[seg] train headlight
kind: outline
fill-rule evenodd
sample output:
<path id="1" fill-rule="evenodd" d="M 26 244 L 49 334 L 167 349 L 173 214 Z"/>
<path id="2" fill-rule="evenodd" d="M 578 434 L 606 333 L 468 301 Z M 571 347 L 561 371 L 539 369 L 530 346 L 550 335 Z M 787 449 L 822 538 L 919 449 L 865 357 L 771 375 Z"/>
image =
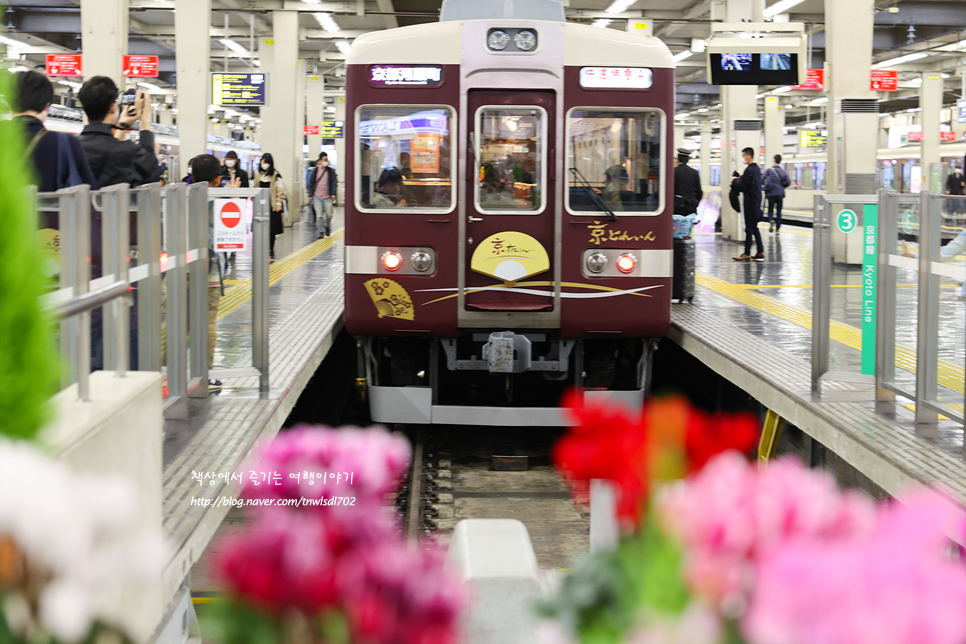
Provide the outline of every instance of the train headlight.
<path id="1" fill-rule="evenodd" d="M 385 269 L 389 271 L 396 271 L 403 265 L 403 259 L 400 253 L 394 251 L 390 251 L 383 254 L 382 259 L 382 263 Z"/>
<path id="2" fill-rule="evenodd" d="M 432 264 L 432 256 L 428 253 L 424 251 L 416 251 L 411 258 L 411 264 L 416 271 L 425 272 L 431 268 Z"/>
<path id="3" fill-rule="evenodd" d="M 500 30 L 496 30 L 489 33 L 487 40 L 488 47 L 492 50 L 497 51 L 503 51 L 508 45 L 510 41 L 510 35 L 504 31 Z"/>
<path id="4" fill-rule="evenodd" d="M 587 257 L 587 267 L 590 272 L 598 274 L 604 271 L 608 263 L 607 257 L 602 253 L 594 253 Z"/>
<path id="5" fill-rule="evenodd" d="M 636 257 L 632 254 L 627 253 L 620 256 L 617 260 L 616 264 L 619 271 L 625 274 L 628 274 L 634 271 L 637 261 Z"/>
<path id="6" fill-rule="evenodd" d="M 537 38 L 534 32 L 527 30 L 523 30 L 515 34 L 514 38 L 514 42 L 517 48 L 522 51 L 527 52 L 533 51 L 536 47 L 537 43 Z"/>

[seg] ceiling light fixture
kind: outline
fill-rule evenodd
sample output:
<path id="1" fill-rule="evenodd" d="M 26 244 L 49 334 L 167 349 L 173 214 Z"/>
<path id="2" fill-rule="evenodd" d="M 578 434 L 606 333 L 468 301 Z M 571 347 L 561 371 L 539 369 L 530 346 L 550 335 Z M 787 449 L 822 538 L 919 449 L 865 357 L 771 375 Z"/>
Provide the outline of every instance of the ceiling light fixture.
<path id="1" fill-rule="evenodd" d="M 351 47 L 349 43 L 345 41 L 338 41 L 335 43 L 340 52 L 346 55 L 348 55 L 351 49 Z"/>
<path id="2" fill-rule="evenodd" d="M 635 0 L 615 0 L 605 11 L 605 13 L 610 14 L 617 14 L 622 13 L 625 11 L 637 1 Z"/>
<path id="3" fill-rule="evenodd" d="M 763 13 L 764 17 L 772 17 L 786 12 L 790 9 L 804 2 L 804 0 L 780 0 L 780 1 L 765 9 Z"/>
<path id="4" fill-rule="evenodd" d="M 779 87 L 773 90 L 772 89 L 772 94 L 780 94 L 785 93 L 791 91 L 792 88 L 789 86 L 782 86 L 784 87 Z"/>
<path id="5" fill-rule="evenodd" d="M 0 36 L 0 43 L 4 44 L 11 47 L 20 48 L 24 48 L 30 46 L 26 44 L 3 36 Z"/>
<path id="6" fill-rule="evenodd" d="M 685 50 L 673 56 L 672 59 L 676 62 L 680 62 L 692 56 L 694 53 L 688 50 Z"/>
<path id="7" fill-rule="evenodd" d="M 321 12 L 317 12 L 312 14 L 315 19 L 324 30 L 328 32 L 337 32 L 341 30 L 338 24 L 330 13 Z"/>
<path id="8" fill-rule="evenodd" d="M 612 20 L 606 18 L 602 18 L 594 21 L 592 25 L 593 27 L 604 28 L 611 24 Z"/>
<path id="9" fill-rule="evenodd" d="M 929 54 L 924 52 L 916 52 L 877 63 L 872 65 L 872 69 L 882 69 L 922 59 L 928 57 Z"/>
<path id="10" fill-rule="evenodd" d="M 249 55 L 249 51 L 236 42 L 230 39 L 220 39 L 219 42 L 224 46 L 244 56 Z"/>
<path id="11" fill-rule="evenodd" d="M 691 116 L 691 113 L 687 112 L 679 114 L 678 115 L 677 113 L 676 118 L 685 118 Z"/>
<path id="12" fill-rule="evenodd" d="M 151 92 L 158 93 L 162 91 L 160 87 L 156 85 L 144 82 L 138 82 L 137 85 Z"/>

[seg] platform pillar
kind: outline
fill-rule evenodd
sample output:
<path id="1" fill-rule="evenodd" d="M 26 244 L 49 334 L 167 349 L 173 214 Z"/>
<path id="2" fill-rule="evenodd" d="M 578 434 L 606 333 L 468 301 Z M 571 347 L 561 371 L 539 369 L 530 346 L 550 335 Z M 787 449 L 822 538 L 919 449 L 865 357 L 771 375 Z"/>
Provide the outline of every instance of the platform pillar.
<path id="1" fill-rule="evenodd" d="M 261 39 L 262 69 L 267 74 L 269 104 L 261 110 L 263 122 L 263 153 L 272 153 L 275 167 L 282 176 L 289 200 L 289 218 L 283 222 L 290 226 L 297 206 L 301 204 L 300 196 L 292 186 L 302 185 L 297 175 L 301 172 L 301 145 L 296 151 L 296 110 L 293 105 L 293 93 L 298 84 L 296 76 L 299 69 L 298 49 L 299 45 L 298 12 L 276 10 L 272 12 L 273 37 Z"/>
<path id="2" fill-rule="evenodd" d="M 749 146 L 756 151 L 755 160 L 759 159 L 759 151 L 761 144 L 761 120 L 758 111 L 757 86 L 721 86 L 722 115 L 721 140 L 722 145 L 721 164 L 721 219 L 723 239 L 741 243 L 745 239 L 743 214 L 735 211 L 730 207 L 729 196 L 733 170 L 741 174 L 746 167 L 741 156 L 741 150 Z M 753 20 L 756 4 L 755 0 L 727 0 L 725 11 L 725 21 L 732 23 Z"/>
<path id="3" fill-rule="evenodd" d="M 676 124 L 674 130 L 674 145 L 673 154 L 677 156 L 677 150 L 684 146 L 686 130 L 686 126 Z"/>
<path id="4" fill-rule="evenodd" d="M 351 188 L 345 185 L 346 171 L 346 138 L 350 134 L 346 131 L 343 137 L 335 139 L 335 144 L 338 160 L 338 165 L 337 170 L 339 179 L 340 193 L 339 204 L 344 204 L 344 200 L 352 198 L 350 194 Z M 336 96 L 334 102 L 335 111 L 334 116 L 335 121 L 345 123 L 346 115 L 346 108 L 345 95 L 341 96 Z"/>
<path id="5" fill-rule="evenodd" d="M 827 41 L 826 81 L 830 100 L 828 104 L 828 162 L 826 178 L 827 191 L 831 194 L 870 194 L 875 191 L 876 159 L 879 120 L 877 103 L 870 103 L 877 97 L 870 87 L 870 77 L 875 9 L 874 0 L 825 0 Z M 843 100 L 860 98 L 859 102 L 849 100 L 843 108 Z"/>
<path id="6" fill-rule="evenodd" d="M 122 76 L 122 56 L 128 53 L 129 0 L 85 0 L 81 5 L 81 16 L 83 67 L 85 80 L 97 76 L 106 76 L 112 78 L 119 88 L 123 89 L 125 82 Z"/>
<path id="7" fill-rule="evenodd" d="M 301 219 L 301 210 L 307 199 L 307 194 L 305 188 L 305 150 L 306 140 L 304 132 L 306 121 L 307 64 L 305 60 L 299 59 L 297 62 L 296 81 L 294 92 L 295 127 L 293 132 L 295 157 L 294 161 L 296 172 L 293 176 L 293 182 L 294 188 L 290 197 L 290 215 L 293 223 Z"/>
<path id="8" fill-rule="evenodd" d="M 785 115 L 778 96 L 767 96 L 764 105 L 765 157 L 764 164 L 766 168 L 772 166 L 775 155 L 784 155 L 784 135 Z"/>
<path id="9" fill-rule="evenodd" d="M 938 182 L 932 179 L 933 166 L 941 163 L 940 147 L 941 113 L 943 100 L 944 82 L 940 73 L 923 73 L 920 95 L 921 118 L 923 135 L 921 165 L 923 176 L 923 188 L 941 193 L 945 191 L 944 182 L 940 174 Z"/>
<path id="10" fill-rule="evenodd" d="M 176 60 L 178 92 L 178 122 L 180 145 L 179 168 L 186 174 L 188 163 L 193 157 L 207 153 L 207 134 L 212 124 L 208 115 L 210 72 L 210 44 L 211 0 L 176 0 L 175 20 Z"/>
<path id="11" fill-rule="evenodd" d="M 324 116 L 324 81 L 322 75 L 309 75 L 306 84 L 306 95 L 307 99 L 306 114 L 306 124 L 321 127 Z M 310 160 L 316 160 L 321 150 L 323 140 L 321 134 L 317 135 L 308 135 L 309 155 Z"/>
<path id="12" fill-rule="evenodd" d="M 700 143 L 700 177 L 702 187 L 711 187 L 711 146 L 712 130 L 710 122 L 705 122 L 701 124 L 700 132 L 701 136 Z M 706 195 L 709 190 L 705 190 Z"/>

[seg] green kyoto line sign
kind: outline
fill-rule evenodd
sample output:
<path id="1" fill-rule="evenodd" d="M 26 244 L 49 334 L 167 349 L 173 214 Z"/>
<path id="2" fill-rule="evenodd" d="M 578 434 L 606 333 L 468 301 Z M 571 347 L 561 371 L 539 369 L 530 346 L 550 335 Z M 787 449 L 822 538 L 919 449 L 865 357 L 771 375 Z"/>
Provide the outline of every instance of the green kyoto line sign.
<path id="1" fill-rule="evenodd" d="M 863 245 L 862 294 L 862 343 L 861 374 L 870 375 L 875 374 L 876 330 L 877 284 L 877 248 L 878 204 L 865 204 L 863 212 Z"/>

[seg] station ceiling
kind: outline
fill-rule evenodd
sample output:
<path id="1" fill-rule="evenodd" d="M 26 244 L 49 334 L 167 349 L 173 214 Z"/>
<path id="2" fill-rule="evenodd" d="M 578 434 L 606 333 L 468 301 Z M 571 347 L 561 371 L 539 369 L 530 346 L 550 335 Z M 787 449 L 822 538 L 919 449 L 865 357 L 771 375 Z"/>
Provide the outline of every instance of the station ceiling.
<path id="1" fill-rule="evenodd" d="M 370 31 L 436 21 L 443 0 L 357 0 L 306 2 L 290 0 L 212 0 L 211 33 L 212 70 L 250 70 L 258 56 L 250 38 L 271 35 L 272 9 L 300 9 L 300 56 L 308 61 L 309 69 L 326 76 L 326 86 L 336 92 L 344 86 L 344 55 L 338 46 Z M 903 72 L 901 91 L 892 95 L 882 108 L 898 110 L 918 104 L 917 71 L 948 73 L 946 103 L 958 98 L 961 74 L 966 67 L 966 0 L 876 0 L 874 60 L 879 61 L 915 51 L 928 51 L 930 57 L 896 68 Z M 601 28 L 624 30 L 628 18 L 648 17 L 655 23 L 654 34 L 666 42 L 675 54 L 691 48 L 693 39 L 708 38 L 711 0 L 638 0 L 620 13 L 607 13 L 614 0 L 565 0 L 567 20 L 589 24 L 602 19 L 611 21 Z M 41 64 L 45 53 L 67 53 L 81 50 L 81 0 L 6 0 L 5 24 L 11 37 L 32 45 L 24 50 L 30 64 Z M 175 88 L 174 0 L 130 0 L 129 53 L 161 56 L 161 75 L 158 86 Z M 701 105 L 715 108 L 720 88 L 706 83 L 703 55 L 696 55 L 679 63 L 677 102 L 679 110 Z M 790 9 L 790 20 L 804 22 L 811 36 L 812 58 L 809 67 L 821 67 L 825 59 L 825 0 L 803 0 Z M 339 31 L 329 31 L 316 14 L 327 13 L 335 22 Z M 221 40 L 232 39 L 245 53 L 228 48 Z M 786 114 L 791 123 L 799 116 L 797 112 Z M 769 7 L 779 0 L 765 0 Z"/>

